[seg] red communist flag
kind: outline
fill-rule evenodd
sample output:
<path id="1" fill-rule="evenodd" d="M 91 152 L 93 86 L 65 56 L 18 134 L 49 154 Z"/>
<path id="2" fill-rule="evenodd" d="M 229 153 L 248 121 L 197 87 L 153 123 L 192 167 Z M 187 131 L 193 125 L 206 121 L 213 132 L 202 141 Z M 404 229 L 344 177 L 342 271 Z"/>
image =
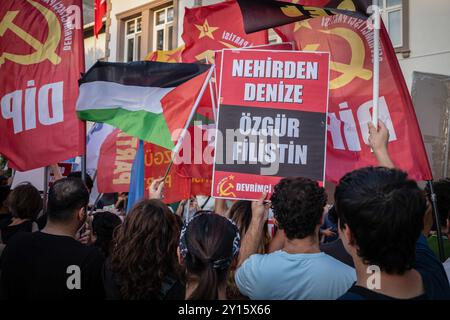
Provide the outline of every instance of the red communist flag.
<path id="1" fill-rule="evenodd" d="M 94 34 L 98 39 L 98 35 L 103 25 L 103 18 L 106 14 L 107 8 L 106 0 L 94 0 Z"/>
<path id="2" fill-rule="evenodd" d="M 373 30 L 366 21 L 343 15 L 338 15 L 331 17 L 323 17 L 296 23 L 277 28 L 277 32 L 284 41 L 295 41 L 299 50 L 331 52 L 330 98 L 328 120 L 327 164 L 326 171 L 327 181 L 336 182 L 346 173 L 355 169 L 376 164 L 375 158 L 366 144 L 368 140 L 368 124 L 372 118 L 372 97 L 373 67 L 372 59 L 373 41 Z M 433 178 L 426 154 L 422 137 L 407 87 L 387 31 L 383 26 L 381 32 L 382 47 L 380 69 L 380 94 L 379 117 L 388 127 L 390 134 L 389 151 L 396 165 L 409 173 L 410 177 L 417 180 L 428 180 Z"/>
<path id="3" fill-rule="evenodd" d="M 203 61 L 206 59 L 209 63 L 213 63 L 214 59 L 214 50 L 220 50 L 226 48 L 234 48 L 247 47 L 257 45 L 266 44 L 268 40 L 267 31 L 262 31 L 247 35 L 244 30 L 243 20 L 239 6 L 235 1 L 229 1 L 207 6 L 191 8 L 186 8 L 184 20 L 184 27 L 182 37 L 185 43 L 185 48 L 182 54 L 183 62 L 188 62 Z"/>
<path id="4" fill-rule="evenodd" d="M 48 1 L 2 0 L 0 8 L 0 124 L 0 153 L 8 159 L 11 167 L 23 171 L 41 167 L 77 156 L 85 152 L 84 140 L 86 132 L 84 123 L 78 120 L 75 110 L 75 106 L 78 95 L 78 80 L 84 69 L 82 6 L 82 0 L 62 0 L 55 3 Z"/>
<path id="5" fill-rule="evenodd" d="M 170 164 L 172 157 L 172 151 L 151 143 L 144 143 L 144 162 L 145 196 L 148 197 L 149 193 L 149 186 L 153 180 L 164 176 Z M 190 197 L 190 191 L 191 179 L 179 175 L 175 166 L 172 166 L 165 180 L 164 193 L 164 197 L 163 201 L 166 203 L 174 203 Z"/>

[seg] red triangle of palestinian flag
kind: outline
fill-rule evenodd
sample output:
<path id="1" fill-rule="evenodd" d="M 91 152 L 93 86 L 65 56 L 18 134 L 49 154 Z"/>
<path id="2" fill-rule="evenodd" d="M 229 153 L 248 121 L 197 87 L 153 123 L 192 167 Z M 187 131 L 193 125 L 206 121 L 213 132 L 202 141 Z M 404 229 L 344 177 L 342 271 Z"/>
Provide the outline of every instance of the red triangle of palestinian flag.
<path id="1" fill-rule="evenodd" d="M 147 61 L 120 63 L 97 62 L 80 80 L 80 91 L 77 103 L 77 112 L 80 119 L 107 123 L 120 129 L 128 134 L 168 149 L 173 149 L 181 133 L 180 129 L 184 128 L 193 110 L 196 99 L 209 77 L 210 65 L 179 63 L 166 63 Z"/>

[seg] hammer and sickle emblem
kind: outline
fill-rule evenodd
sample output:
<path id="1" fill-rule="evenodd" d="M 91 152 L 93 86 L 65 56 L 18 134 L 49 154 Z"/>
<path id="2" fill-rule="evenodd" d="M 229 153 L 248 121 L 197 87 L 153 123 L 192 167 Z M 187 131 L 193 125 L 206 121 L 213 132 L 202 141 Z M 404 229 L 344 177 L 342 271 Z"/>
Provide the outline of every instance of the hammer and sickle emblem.
<path id="1" fill-rule="evenodd" d="M 228 197 L 230 196 L 235 198 L 236 197 L 235 193 L 230 190 L 232 190 L 234 189 L 234 185 L 233 184 L 229 182 L 229 180 L 233 180 L 233 178 L 232 176 L 227 178 L 222 181 L 221 182 L 219 186 L 219 192 L 220 196 L 224 196 Z"/>
<path id="2" fill-rule="evenodd" d="M 372 77 L 372 71 L 364 68 L 365 56 L 365 50 L 364 43 L 357 33 L 347 28 L 342 28 L 338 27 L 330 30 L 321 30 L 321 32 L 343 38 L 351 47 L 351 60 L 349 64 L 347 64 L 331 61 L 330 68 L 334 71 L 341 73 L 341 75 L 330 81 L 330 89 L 334 90 L 345 86 L 352 82 L 356 77 L 365 80 L 370 80 Z M 316 51 L 320 45 L 316 44 L 310 44 L 302 48 L 306 51 Z"/>
<path id="3" fill-rule="evenodd" d="M 48 34 L 46 41 L 42 43 L 13 22 L 19 11 L 8 11 L 0 23 L 0 37 L 4 36 L 6 31 L 9 29 L 36 51 L 27 55 L 22 55 L 3 52 L 0 56 L 0 66 L 5 63 L 6 59 L 22 65 L 27 65 L 36 64 L 48 60 L 53 64 L 56 65 L 60 63 L 62 59 L 55 53 L 61 37 L 61 28 L 57 17 L 53 12 L 42 5 L 32 0 L 25 0 L 38 10 L 45 18 L 47 22 Z"/>

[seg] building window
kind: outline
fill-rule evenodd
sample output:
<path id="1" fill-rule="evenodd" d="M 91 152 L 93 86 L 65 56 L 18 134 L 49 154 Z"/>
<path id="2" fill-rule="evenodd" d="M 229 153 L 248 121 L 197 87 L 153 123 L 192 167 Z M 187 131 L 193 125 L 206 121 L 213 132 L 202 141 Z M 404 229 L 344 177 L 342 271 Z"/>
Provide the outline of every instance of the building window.
<path id="1" fill-rule="evenodd" d="M 174 20 L 174 10 L 173 6 L 172 6 L 154 12 L 154 33 L 153 37 L 154 41 L 153 46 L 154 50 L 174 50 L 173 44 Z"/>
<path id="2" fill-rule="evenodd" d="M 393 44 L 394 48 L 400 48 L 404 46 L 404 41 L 403 37 L 404 31 L 404 20 L 402 0 L 382 0 L 382 6 L 381 11 L 383 20 L 389 33 L 391 40 Z"/>
<path id="3" fill-rule="evenodd" d="M 125 22 L 125 36 L 124 57 L 125 62 L 141 60 L 141 30 L 142 20 L 141 16 L 136 18 L 130 19 Z"/>

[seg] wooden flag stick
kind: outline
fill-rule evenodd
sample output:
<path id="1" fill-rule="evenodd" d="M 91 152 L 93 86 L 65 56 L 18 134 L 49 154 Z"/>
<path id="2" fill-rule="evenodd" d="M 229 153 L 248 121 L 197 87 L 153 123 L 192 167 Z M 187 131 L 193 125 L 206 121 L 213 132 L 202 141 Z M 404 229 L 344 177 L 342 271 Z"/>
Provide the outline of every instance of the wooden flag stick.
<path id="1" fill-rule="evenodd" d="M 380 70 L 380 39 L 381 19 L 379 3 L 379 0 L 373 0 L 374 20 L 374 40 L 373 63 L 373 111 L 372 118 L 373 124 L 377 130 L 378 129 L 379 105 L 379 92 Z"/>

